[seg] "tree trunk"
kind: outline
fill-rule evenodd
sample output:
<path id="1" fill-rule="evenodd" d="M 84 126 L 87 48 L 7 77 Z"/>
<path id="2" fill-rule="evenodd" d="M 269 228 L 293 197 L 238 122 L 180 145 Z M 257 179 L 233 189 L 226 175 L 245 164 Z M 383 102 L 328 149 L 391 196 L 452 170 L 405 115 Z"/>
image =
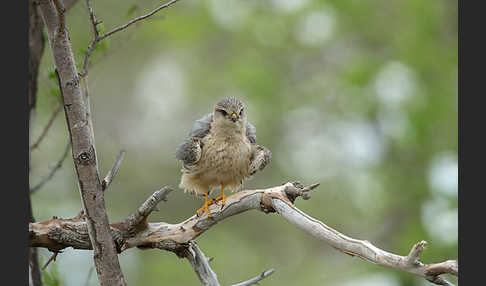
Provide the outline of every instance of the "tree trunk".
<path id="1" fill-rule="evenodd" d="M 75 63 L 64 16 L 64 8 L 59 0 L 41 0 L 39 3 L 47 30 L 50 47 L 59 81 L 69 133 L 72 145 L 72 154 L 76 171 L 81 198 L 89 235 L 94 252 L 94 260 L 100 285 L 125 285 L 118 258 L 117 249 L 110 233 L 108 218 L 106 211 L 102 186 L 99 175 L 93 136 L 91 120 L 87 114 L 87 110 L 81 90 L 79 78 Z"/>

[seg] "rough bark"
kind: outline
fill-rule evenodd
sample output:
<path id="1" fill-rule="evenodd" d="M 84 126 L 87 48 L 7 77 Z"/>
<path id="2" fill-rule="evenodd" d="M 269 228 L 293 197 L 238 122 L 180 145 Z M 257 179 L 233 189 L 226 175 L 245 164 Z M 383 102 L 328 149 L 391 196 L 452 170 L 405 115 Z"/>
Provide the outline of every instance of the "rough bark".
<path id="1" fill-rule="evenodd" d="M 267 213 L 276 212 L 293 225 L 321 240 L 344 253 L 380 265 L 408 272 L 426 279 L 437 284 L 449 285 L 437 282 L 446 281 L 438 275 L 448 273 L 458 276 L 458 264 L 456 259 L 434 264 L 423 264 L 418 258 L 426 242 L 420 242 L 415 245 L 407 256 L 401 256 L 379 249 L 367 241 L 350 238 L 304 213 L 293 204 L 297 197 L 310 198 L 309 191 L 317 186 L 317 184 L 305 188 L 297 183 L 288 183 L 284 185 L 266 189 L 241 191 L 227 197 L 225 206 L 221 208 L 220 202 L 214 204 L 209 207 L 212 215 L 193 216 L 178 224 L 170 224 L 163 222 L 147 223 L 146 219 L 159 202 L 165 198 L 170 189 L 166 188 L 155 193 L 131 216 L 125 221 L 111 224 L 112 233 L 120 252 L 133 247 L 146 248 L 157 248 L 173 252 L 180 257 L 185 257 L 191 241 L 195 239 L 220 221 L 242 212 L 254 209 Z M 86 225 L 83 220 L 78 218 L 62 220 L 55 218 L 42 222 L 29 224 L 30 238 L 30 245 L 57 250 L 67 247 L 72 247 L 76 249 L 92 249 L 87 236 Z"/>
<path id="2" fill-rule="evenodd" d="M 54 64 L 60 80 L 60 86 L 69 133 L 72 146 L 72 156 L 74 161 L 83 208 L 86 220 L 87 232 L 94 251 L 94 260 L 99 280 L 101 285 L 126 285 L 119 263 L 116 249 L 110 233 L 107 213 L 106 212 L 102 186 L 99 175 L 94 142 L 92 135 L 91 125 L 82 93 L 64 15 L 65 9 L 59 0 L 40 0 L 39 5 L 41 9 L 44 22 L 48 32 L 48 37 Z"/>

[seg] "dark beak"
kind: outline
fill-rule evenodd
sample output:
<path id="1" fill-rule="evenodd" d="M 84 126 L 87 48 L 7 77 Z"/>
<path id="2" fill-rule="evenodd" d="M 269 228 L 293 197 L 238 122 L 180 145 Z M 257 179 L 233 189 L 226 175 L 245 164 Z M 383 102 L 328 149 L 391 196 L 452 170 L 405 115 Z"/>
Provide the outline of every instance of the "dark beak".
<path id="1" fill-rule="evenodd" d="M 238 116 L 234 113 L 232 114 L 231 115 L 231 119 L 234 123 L 235 122 L 238 120 Z"/>

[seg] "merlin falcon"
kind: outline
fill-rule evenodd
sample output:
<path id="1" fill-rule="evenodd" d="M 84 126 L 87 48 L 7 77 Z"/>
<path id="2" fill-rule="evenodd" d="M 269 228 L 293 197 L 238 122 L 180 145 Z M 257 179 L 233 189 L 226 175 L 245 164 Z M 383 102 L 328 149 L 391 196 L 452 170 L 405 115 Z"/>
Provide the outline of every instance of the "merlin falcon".
<path id="1" fill-rule="evenodd" d="M 223 209 L 226 199 L 225 190 L 238 191 L 243 181 L 265 167 L 271 161 L 271 153 L 268 148 L 256 144 L 256 128 L 248 122 L 244 104 L 239 100 L 233 97 L 223 99 L 216 104 L 212 112 L 195 121 L 191 131 L 186 139 L 176 150 L 176 158 L 180 160 L 183 166 L 181 180 L 179 187 L 194 195 L 205 197 L 205 204 L 195 212 L 200 215 L 206 212 L 210 216 L 209 206 L 220 201 Z M 208 198 L 212 189 L 221 187 L 221 195 L 213 199 Z"/>

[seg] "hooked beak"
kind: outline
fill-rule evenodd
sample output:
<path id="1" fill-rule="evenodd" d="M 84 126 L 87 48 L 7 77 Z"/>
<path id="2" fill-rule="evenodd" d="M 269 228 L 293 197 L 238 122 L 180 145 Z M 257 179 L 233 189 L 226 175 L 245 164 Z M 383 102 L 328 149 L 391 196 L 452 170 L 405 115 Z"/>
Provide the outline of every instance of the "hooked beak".
<path id="1" fill-rule="evenodd" d="M 234 123 L 235 122 L 238 120 L 238 115 L 236 113 L 232 113 L 231 115 L 231 119 Z"/>

